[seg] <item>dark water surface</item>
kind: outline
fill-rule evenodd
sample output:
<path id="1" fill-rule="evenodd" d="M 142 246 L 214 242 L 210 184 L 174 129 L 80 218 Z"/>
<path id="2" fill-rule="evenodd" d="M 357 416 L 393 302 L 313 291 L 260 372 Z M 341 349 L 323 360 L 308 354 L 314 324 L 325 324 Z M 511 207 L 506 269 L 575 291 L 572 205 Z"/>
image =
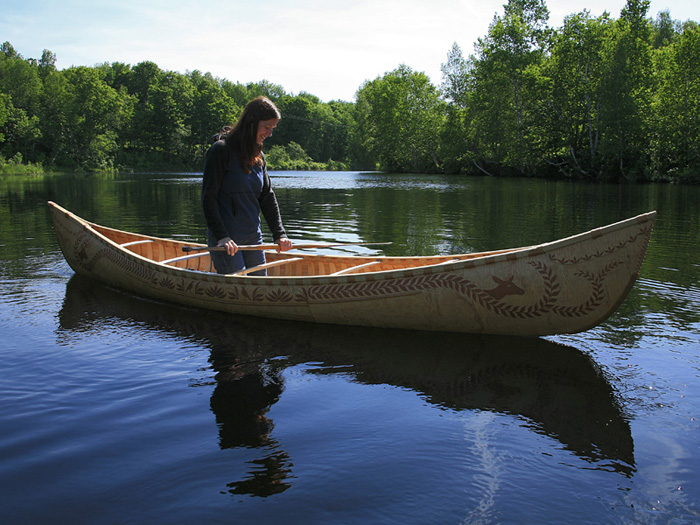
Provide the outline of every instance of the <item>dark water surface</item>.
<path id="1" fill-rule="evenodd" d="M 660 212 L 641 275 L 627 300 L 606 323 L 585 333 L 537 339 L 474 336 L 313 325 L 228 316 L 144 299 L 74 275 L 59 251 L 45 203 L 49 198 L 93 222 L 142 233 L 200 241 L 203 237 L 198 174 L 108 176 L 70 175 L 28 179 L 0 177 L 0 519 L 5 523 L 691 523 L 700 519 L 700 187 L 641 185 L 625 186 L 532 180 L 349 173 L 278 172 L 272 175 L 290 238 L 299 240 L 394 241 L 381 252 L 370 247 L 345 248 L 343 252 L 412 255 L 490 250 L 549 241 L 655 209 Z"/>

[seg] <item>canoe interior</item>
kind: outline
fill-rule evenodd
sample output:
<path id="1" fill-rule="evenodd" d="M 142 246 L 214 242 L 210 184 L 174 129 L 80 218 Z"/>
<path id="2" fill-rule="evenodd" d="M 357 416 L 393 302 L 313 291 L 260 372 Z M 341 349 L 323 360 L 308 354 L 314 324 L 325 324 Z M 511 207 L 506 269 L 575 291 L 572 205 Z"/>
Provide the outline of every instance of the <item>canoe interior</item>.
<path id="1" fill-rule="evenodd" d="M 396 270 L 441 264 L 459 260 L 465 260 L 516 251 L 521 248 L 450 256 L 392 257 L 376 256 L 338 256 L 301 253 L 297 250 L 281 253 L 271 250 L 265 252 L 268 263 L 284 260 L 291 262 L 267 268 L 268 276 L 272 277 L 307 276 L 323 276 L 347 274 L 356 274 Z M 209 252 L 201 252 L 188 255 L 182 251 L 183 246 L 203 246 L 198 244 L 188 243 L 136 234 L 89 223 L 91 228 L 129 252 L 156 262 L 165 262 L 168 266 L 196 271 L 215 273 Z"/>

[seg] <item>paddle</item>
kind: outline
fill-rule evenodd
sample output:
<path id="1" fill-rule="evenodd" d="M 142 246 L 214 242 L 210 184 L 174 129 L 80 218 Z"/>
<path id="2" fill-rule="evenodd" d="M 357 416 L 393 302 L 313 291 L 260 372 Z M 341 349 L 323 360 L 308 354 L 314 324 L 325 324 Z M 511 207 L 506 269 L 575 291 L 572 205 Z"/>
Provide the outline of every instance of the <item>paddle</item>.
<path id="1" fill-rule="evenodd" d="M 317 248 L 323 248 L 345 246 L 381 245 L 393 244 L 390 242 L 360 242 L 358 243 L 305 243 L 293 244 L 292 249 Z M 257 245 L 239 245 L 238 250 L 261 250 L 276 249 L 280 247 L 276 244 L 261 244 Z M 211 247 L 200 247 L 182 246 L 182 252 L 204 251 L 206 250 L 213 251 L 224 251 L 227 249 L 223 246 Z"/>

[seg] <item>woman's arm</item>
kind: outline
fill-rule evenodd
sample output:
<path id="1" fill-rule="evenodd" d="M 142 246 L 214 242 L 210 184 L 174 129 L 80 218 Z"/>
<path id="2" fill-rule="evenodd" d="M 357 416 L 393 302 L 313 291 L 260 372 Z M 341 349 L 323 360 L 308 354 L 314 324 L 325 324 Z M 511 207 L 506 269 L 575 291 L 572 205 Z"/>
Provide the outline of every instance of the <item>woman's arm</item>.
<path id="1" fill-rule="evenodd" d="M 218 240 L 225 238 L 229 236 L 219 213 L 218 198 L 222 184 L 224 168 L 225 148 L 223 141 L 217 141 L 208 149 L 205 159 L 201 197 L 202 207 L 207 225 L 212 235 Z"/>
<path id="2" fill-rule="evenodd" d="M 266 164 L 263 156 L 263 188 L 259 200 L 261 210 L 275 242 L 282 238 L 287 238 L 286 233 L 282 221 L 281 214 L 276 196 L 271 186 L 270 178 L 266 168 Z"/>

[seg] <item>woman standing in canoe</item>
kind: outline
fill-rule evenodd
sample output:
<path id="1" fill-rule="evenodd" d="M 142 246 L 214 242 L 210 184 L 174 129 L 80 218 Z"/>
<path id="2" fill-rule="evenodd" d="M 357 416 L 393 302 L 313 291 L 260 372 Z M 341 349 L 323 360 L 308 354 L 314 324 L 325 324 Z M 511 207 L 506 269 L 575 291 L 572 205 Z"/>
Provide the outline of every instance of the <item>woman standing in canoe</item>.
<path id="1" fill-rule="evenodd" d="M 211 257 L 218 274 L 228 274 L 265 263 L 265 256 L 262 250 L 240 251 L 238 245 L 262 244 L 261 214 L 262 213 L 280 251 L 292 249 L 292 242 L 286 237 L 277 200 L 271 185 L 262 148 L 263 141 L 271 135 L 281 117 L 279 111 L 272 101 L 265 97 L 258 97 L 248 103 L 235 126 L 218 137 L 206 154 L 201 199 L 207 226 L 208 246 L 224 247 L 225 251 L 211 251 Z M 266 275 L 265 269 L 250 275 Z"/>

